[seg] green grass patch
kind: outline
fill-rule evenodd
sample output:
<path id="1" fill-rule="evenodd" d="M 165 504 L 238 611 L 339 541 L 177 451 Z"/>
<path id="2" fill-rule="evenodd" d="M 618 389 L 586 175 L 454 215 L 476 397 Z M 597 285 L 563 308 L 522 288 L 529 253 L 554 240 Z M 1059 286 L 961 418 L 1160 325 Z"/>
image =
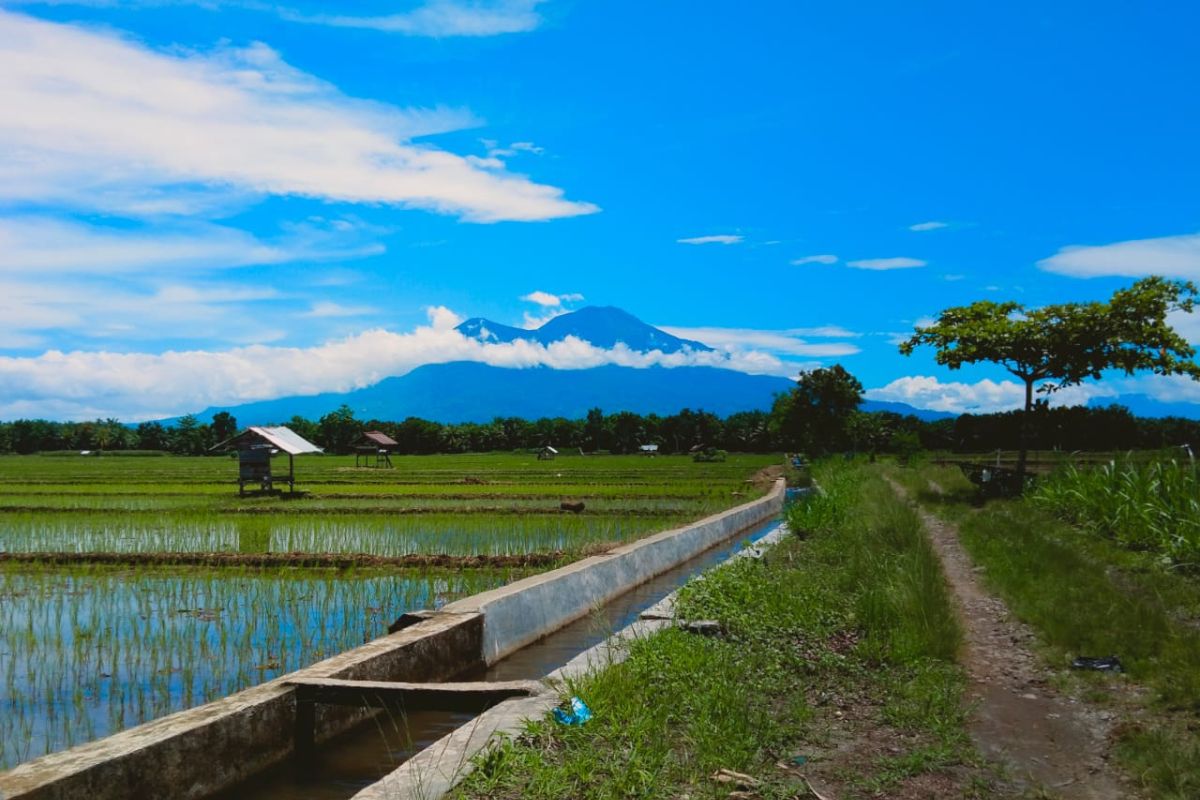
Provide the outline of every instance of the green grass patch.
<path id="1" fill-rule="evenodd" d="M 880 479 L 861 466 L 839 463 L 820 466 L 817 476 L 826 494 L 792 508 L 789 519 L 796 533 L 759 560 L 737 560 L 685 586 L 677 607 L 684 618 L 720 620 L 728 635 L 711 639 L 672 629 L 634 643 L 627 661 L 611 666 L 571 687 L 596 713 L 592 722 L 573 729 L 547 720 L 534 722 L 519 739 L 502 742 L 480 758 L 456 796 L 502 798 L 726 797 L 731 788 L 708 779 L 719 768 L 748 773 L 762 780 L 757 797 L 792 797 L 805 792 L 796 769 L 779 769 L 801 755 L 827 780 L 839 783 L 839 796 L 871 796 L 918 775 L 973 763 L 974 755 L 964 728 L 963 676 L 954 659 L 962 637 L 937 562 L 912 511 L 899 502 Z M 880 728 L 891 732 L 896 751 L 882 753 L 855 747 L 856 737 L 874 736 Z"/>

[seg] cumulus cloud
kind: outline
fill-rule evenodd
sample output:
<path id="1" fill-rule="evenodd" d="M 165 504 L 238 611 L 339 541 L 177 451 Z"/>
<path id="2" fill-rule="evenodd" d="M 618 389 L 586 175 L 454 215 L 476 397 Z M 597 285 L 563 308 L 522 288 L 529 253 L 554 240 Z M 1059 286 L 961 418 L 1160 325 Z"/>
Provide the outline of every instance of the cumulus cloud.
<path id="1" fill-rule="evenodd" d="M 369 16 L 310 14 L 288 9 L 278 12 L 287 20 L 340 27 L 368 29 L 388 33 L 445 38 L 450 37 L 481 37 L 532 31 L 541 25 L 542 18 L 536 10 L 545 0 L 431 0 L 427 0 L 411 10 L 394 14 Z"/>
<path id="2" fill-rule="evenodd" d="M 984 379 L 974 383 L 956 382 L 943 382 L 934 376 L 903 376 L 882 387 L 867 390 L 864 394 L 868 399 L 895 402 L 902 402 L 916 407 L 952 413 L 990 413 L 1023 408 L 1024 402 L 1024 385 L 1011 380 L 996 381 Z M 1086 383 L 1081 385 L 1067 388 L 1044 397 L 1054 406 L 1084 405 L 1093 397 L 1113 397 L 1118 391 L 1110 385 Z"/>
<path id="3" fill-rule="evenodd" d="M 698 341 L 728 353 L 757 349 L 777 354 L 803 356 L 816 358 L 854 355 L 860 352 L 860 347 L 848 342 L 809 342 L 802 336 L 827 337 L 852 337 L 857 335 L 834 326 L 804 329 L 769 330 L 711 327 L 685 327 L 661 326 L 661 329 L 677 337 Z"/>
<path id="4" fill-rule="evenodd" d="M 743 242 L 744 237 L 740 235 L 724 234 L 708 235 L 695 237 L 676 239 L 677 243 L 692 245 L 717 244 L 728 245 L 737 244 Z"/>
<path id="5" fill-rule="evenodd" d="M 462 317 L 443 307 L 428 308 L 429 323 L 405 334 L 376 329 L 308 348 L 256 345 L 219 351 L 169 351 L 165 353 L 54 351 L 31 357 L 0 357 L 0 417 L 45 416 L 76 419 L 110 415 L 132 420 L 169 416 L 212 405 L 237 403 L 283 396 L 350 390 L 370 385 L 388 376 L 401 375 L 423 364 L 465 360 L 512 368 L 543 366 L 559 369 L 581 369 L 610 364 L 638 368 L 650 367 L 715 366 L 759 374 L 790 375 L 800 366 L 764 352 L 638 352 L 620 344 L 608 350 L 572 337 L 548 344 L 520 340 L 509 343 L 485 343 L 453 330 Z"/>
<path id="6" fill-rule="evenodd" d="M 847 262 L 846 266 L 858 269 L 880 271 L 914 268 L 926 266 L 927 262 L 919 259 L 904 257 L 892 257 L 889 258 L 865 259 Z"/>
<path id="7" fill-rule="evenodd" d="M 926 222 L 910 225 L 908 229 L 915 232 L 923 232 L 935 230 L 948 227 L 948 223 L 937 221 L 928 221 Z"/>
<path id="8" fill-rule="evenodd" d="M 559 307 L 566 303 L 582 301 L 584 298 L 583 294 L 575 293 L 555 294 L 537 290 L 519 298 L 524 301 L 533 303 L 544 307 L 553 308 Z"/>
<path id="9" fill-rule="evenodd" d="M 838 259 L 837 255 L 827 254 L 817 254 L 798 258 L 791 261 L 791 265 L 799 266 L 812 263 L 828 265 L 836 263 Z"/>
<path id="10" fill-rule="evenodd" d="M 347 97 L 331 85 L 286 64 L 275 51 L 263 44 L 201 52 L 176 50 L 162 53 L 114 34 L 40 20 L 0 10 L 0 173 L 0 202 L 66 206 L 138 215 L 179 211 L 228 196 L 299 196 L 339 202 L 380 203 L 457 215 L 472 221 L 541 220 L 592 213 L 596 206 L 564 199 L 563 190 L 495 169 L 483 169 L 460 155 L 413 141 L 416 137 L 462 129 L 478 123 L 470 113 L 451 109 L 406 109 Z"/>
<path id="11" fill-rule="evenodd" d="M 1193 280 L 1200 279 L 1200 233 L 1173 236 L 1123 241 L 1105 245 L 1093 246 L 1074 245 L 1062 248 L 1056 254 L 1038 262 L 1038 267 L 1046 271 L 1081 278 L 1118 276 L 1133 277 L 1156 275 Z"/>
<path id="12" fill-rule="evenodd" d="M 240 230 L 203 222 L 161 222 L 147 226 L 116 226 L 83 224 L 44 216 L 20 216 L 0 219 L 0 273 L 26 273 L 44 278 L 50 274 L 90 274 L 103 275 L 219 269 L 242 266 L 277 264 L 294 261 L 356 258 L 383 253 L 383 245 L 362 241 L 352 227 L 303 225 L 293 227 L 275 241 L 267 241 Z"/>

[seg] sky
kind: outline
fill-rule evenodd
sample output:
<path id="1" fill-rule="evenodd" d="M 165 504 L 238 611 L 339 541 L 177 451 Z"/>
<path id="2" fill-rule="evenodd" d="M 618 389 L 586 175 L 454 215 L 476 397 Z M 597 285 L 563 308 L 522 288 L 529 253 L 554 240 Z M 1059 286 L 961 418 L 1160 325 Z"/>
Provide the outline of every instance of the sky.
<path id="1" fill-rule="evenodd" d="M 901 357 L 895 343 L 947 306 L 994 298 L 1029 305 L 1104 298 L 1144 274 L 1200 280 L 1199 58 L 1192 40 L 1200 9 L 1184 2 L 760 2 L 580 0 L 286 0 L 0 0 L 0 417 L 150 419 L 268 397 L 357 388 L 426 363 L 468 358 L 507 366 L 704 363 L 779 376 L 840 362 L 877 398 L 950 411 L 987 411 L 1018 406 L 1022 391 L 1002 370 L 982 365 L 950 373 L 925 352 Z M 651 323 L 718 348 L 692 361 L 603 350 L 572 341 L 553 348 L 482 345 L 452 331 L 458 320 L 475 315 L 525 327 L 584 305 L 616 305 Z M 1127 393 L 1200 403 L 1200 386 L 1181 379 L 1119 376 L 1056 394 L 1062 404 Z M 1191 341 L 1200 341 L 1200 319 L 1173 319 Z"/>

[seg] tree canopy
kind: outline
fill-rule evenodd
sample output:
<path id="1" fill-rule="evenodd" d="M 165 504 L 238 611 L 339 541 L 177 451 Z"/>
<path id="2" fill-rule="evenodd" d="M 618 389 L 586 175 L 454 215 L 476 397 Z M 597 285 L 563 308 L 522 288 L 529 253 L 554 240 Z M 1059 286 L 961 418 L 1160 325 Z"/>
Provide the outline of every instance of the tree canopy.
<path id="1" fill-rule="evenodd" d="M 1192 361 L 1196 351 L 1168 322 L 1169 313 L 1193 311 L 1197 293 L 1195 284 L 1151 276 L 1115 292 L 1107 302 L 1063 303 L 1030 309 L 1018 303 L 985 301 L 945 309 L 932 325 L 917 327 L 913 335 L 900 345 L 900 351 L 907 356 L 918 346 L 934 346 L 937 362 L 952 369 L 983 362 L 999 364 L 1025 384 L 1024 412 L 1027 418 L 1034 404 L 1033 392 L 1051 393 L 1089 379 L 1100 379 L 1106 371 L 1117 370 L 1130 375 L 1144 370 L 1163 375 L 1179 374 L 1200 380 L 1200 367 Z M 1023 435 L 1018 470 L 1024 472 L 1027 435 Z"/>
<path id="2" fill-rule="evenodd" d="M 840 450 L 848 445 L 847 422 L 861 403 L 863 388 L 861 383 L 840 365 L 800 373 L 795 387 L 789 393 L 779 395 L 773 408 L 771 422 L 784 444 L 794 450 L 805 451 L 814 456 Z"/>

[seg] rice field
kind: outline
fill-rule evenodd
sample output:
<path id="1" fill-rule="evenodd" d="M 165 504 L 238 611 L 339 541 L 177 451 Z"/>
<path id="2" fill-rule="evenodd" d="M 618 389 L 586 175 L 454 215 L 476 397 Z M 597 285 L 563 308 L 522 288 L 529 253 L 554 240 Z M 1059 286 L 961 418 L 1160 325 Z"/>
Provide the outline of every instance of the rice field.
<path id="1" fill-rule="evenodd" d="M 529 575 L 530 568 L 498 568 L 476 557 L 469 568 L 380 569 L 371 558 L 401 556 L 461 557 L 546 556 L 539 564 L 564 563 L 587 552 L 678 526 L 761 495 L 762 485 L 747 480 L 776 457 L 734 455 L 725 463 L 698 464 L 685 457 L 564 457 L 544 463 L 529 455 L 397 457 L 392 471 L 353 467 L 353 457 L 303 457 L 296 459 L 299 497 L 237 497 L 236 462 L 225 458 L 0 457 L 0 770 L 255 685 L 378 637 L 402 612 L 431 607 Z M 264 554 L 345 556 L 364 565 L 347 569 L 248 566 L 238 560 Z M 229 556 L 221 567 L 162 564 L 163 555 L 220 554 Z M 144 555 L 148 563 L 96 564 L 112 554 Z M 560 512 L 561 500 L 584 501 L 580 514 Z M 54 563 L 72 553 L 72 564 Z"/>

